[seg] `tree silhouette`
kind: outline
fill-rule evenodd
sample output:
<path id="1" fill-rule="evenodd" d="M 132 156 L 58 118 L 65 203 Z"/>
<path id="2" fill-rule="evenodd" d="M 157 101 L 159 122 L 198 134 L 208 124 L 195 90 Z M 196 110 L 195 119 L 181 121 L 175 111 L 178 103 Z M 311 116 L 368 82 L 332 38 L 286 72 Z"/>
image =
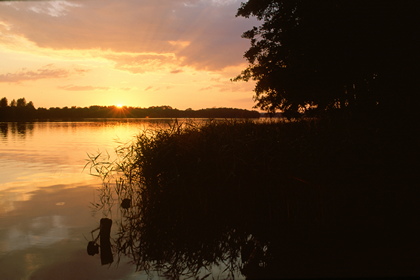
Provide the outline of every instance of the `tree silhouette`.
<path id="1" fill-rule="evenodd" d="M 74 106 L 61 108 L 57 107 L 43 108 L 35 108 L 32 101 L 26 102 L 26 98 L 19 98 L 17 101 L 13 99 L 8 107 L 7 104 L 7 98 L 5 97 L 0 100 L 0 120 L 50 120 L 55 119 L 78 120 L 86 118 L 260 118 L 259 112 L 242 109 L 230 108 L 213 108 L 194 110 L 190 109 L 184 110 L 179 110 L 170 106 L 153 106 L 148 108 L 130 107 L 117 108 L 116 106 L 99 106 L 95 105 L 83 108 Z"/>
<path id="2" fill-rule="evenodd" d="M 325 0 L 321 1 L 303 0 L 280 1 L 276 0 L 249 0 L 239 8 L 237 16 L 249 17 L 254 16 L 263 21 L 261 25 L 245 32 L 243 37 L 251 40 L 251 46 L 244 56 L 250 64 L 235 80 L 256 80 L 255 95 L 256 107 L 272 112 L 279 110 L 304 111 L 314 107 L 320 110 L 345 108 L 354 111 L 368 112 L 378 108 L 388 110 L 415 108 L 415 74 L 417 47 L 417 36 L 418 16 L 416 12 L 416 1 L 397 1 L 393 0 L 383 1 L 345 1 Z"/>
<path id="3" fill-rule="evenodd" d="M 21 107 L 22 108 L 26 106 L 26 99 L 24 98 L 21 98 L 17 99 L 17 107 Z"/>
<path id="4" fill-rule="evenodd" d="M 8 101 L 6 97 L 3 97 L 0 101 L 0 108 L 6 108 L 8 105 Z"/>
<path id="5" fill-rule="evenodd" d="M 26 108 L 31 109 L 29 110 L 34 110 L 35 108 L 35 107 L 32 101 L 30 101 L 26 104 Z"/>

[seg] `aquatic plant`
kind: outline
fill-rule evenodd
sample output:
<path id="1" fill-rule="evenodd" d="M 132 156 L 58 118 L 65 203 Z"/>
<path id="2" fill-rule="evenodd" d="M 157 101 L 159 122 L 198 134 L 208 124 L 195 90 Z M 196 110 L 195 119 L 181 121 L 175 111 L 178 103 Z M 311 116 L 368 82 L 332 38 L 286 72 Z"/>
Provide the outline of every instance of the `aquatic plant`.
<path id="1" fill-rule="evenodd" d="M 387 127 L 368 120 L 348 122 L 335 118 L 320 120 L 308 119 L 295 122 L 212 121 L 202 124 L 174 122 L 169 128 L 142 131 L 131 144 L 121 146 L 116 150 L 118 157 L 112 161 L 97 156 L 91 157 L 90 165 L 91 171 L 105 180 L 98 209 L 108 214 L 113 204 L 120 205 L 121 219 L 118 223 L 118 233 L 114 242 L 116 253 L 130 257 L 138 270 L 158 271 L 174 279 L 182 275 L 195 277 L 208 275 L 214 265 L 221 265 L 232 275 L 239 272 L 250 278 L 289 275 L 293 272 L 315 274 L 322 271 L 341 276 L 342 268 L 328 266 L 338 260 L 333 255 L 340 255 L 344 261 L 364 251 L 371 252 L 370 246 L 378 247 L 378 242 L 389 242 L 393 240 L 378 236 L 399 221 L 392 218 L 395 207 L 393 196 L 402 181 L 409 182 L 414 179 L 407 171 L 403 180 L 395 168 L 401 156 L 409 156 L 409 148 L 401 147 L 395 152 L 395 142 Z"/>
<path id="2" fill-rule="evenodd" d="M 119 224 L 119 230 L 115 243 L 117 253 L 131 257 L 139 270 L 158 270 L 173 277 L 188 273 L 195 276 L 204 270 L 211 270 L 212 265 L 223 264 L 231 273 L 248 269 L 251 265 L 264 266 L 264 258 L 268 258 L 268 250 L 272 237 L 288 224 L 304 220 L 308 226 L 319 218 L 317 190 L 297 174 L 292 173 L 292 166 L 300 161 L 291 162 L 289 158 L 299 157 L 299 151 L 293 149 L 296 139 L 287 136 L 286 124 L 270 123 L 256 123 L 249 121 L 211 121 L 203 125 L 176 122 L 167 129 L 148 130 L 141 132 L 131 144 L 121 146 L 116 150 L 118 158 L 111 162 L 108 155 L 104 158 L 99 155 L 90 157 L 90 172 L 101 177 L 104 183 L 101 193 L 101 201 L 96 206 L 108 213 L 116 199 L 121 205 L 122 219 Z M 259 260 L 250 260 L 255 257 L 258 250 Z M 111 194 L 115 191 L 116 198 Z"/>

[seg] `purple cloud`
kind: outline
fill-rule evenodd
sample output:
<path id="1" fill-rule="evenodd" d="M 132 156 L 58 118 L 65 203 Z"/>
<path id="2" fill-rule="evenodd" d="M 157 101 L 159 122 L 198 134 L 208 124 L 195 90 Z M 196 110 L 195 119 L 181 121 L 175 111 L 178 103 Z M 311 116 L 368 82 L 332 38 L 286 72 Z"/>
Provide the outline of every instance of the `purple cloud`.
<path id="1" fill-rule="evenodd" d="M 219 0 L 159 0 L 155 1 L 143 0 L 128 0 L 122 1 L 102 0 L 100 1 L 75 1 L 69 2 L 61 1 L 68 4 L 55 5 L 51 3 L 26 1 L 18 2 L 2 6 L 0 10 L 0 18 L 10 26 L 10 32 L 23 36 L 41 47 L 57 49 L 96 49 L 109 50 L 119 53 L 146 53 L 163 54 L 172 53 L 177 56 L 172 62 L 201 69 L 218 70 L 228 66 L 237 65 L 244 62 L 243 54 L 249 45 L 248 41 L 241 38 L 241 34 L 257 22 L 251 19 L 235 18 L 236 11 L 240 4 L 240 0 L 223 1 Z M 128 62 L 116 65 L 134 72 L 143 70 Z"/>

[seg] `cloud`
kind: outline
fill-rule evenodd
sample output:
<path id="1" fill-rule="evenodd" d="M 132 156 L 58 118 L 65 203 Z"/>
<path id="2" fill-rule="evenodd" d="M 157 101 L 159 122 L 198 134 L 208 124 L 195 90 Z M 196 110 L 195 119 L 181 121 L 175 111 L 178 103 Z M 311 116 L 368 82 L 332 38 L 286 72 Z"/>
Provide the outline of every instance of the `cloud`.
<path id="1" fill-rule="evenodd" d="M 108 90 L 111 88 L 107 87 L 103 87 L 85 86 L 68 85 L 66 86 L 60 86 L 59 88 L 64 90 L 71 91 L 86 91 L 103 90 Z"/>
<path id="2" fill-rule="evenodd" d="M 172 74 L 176 74 L 181 73 L 184 71 L 181 69 L 176 69 L 169 72 Z"/>
<path id="3" fill-rule="evenodd" d="M 14 34 L 26 38 L 40 47 L 55 49 L 73 49 L 82 50 L 95 49 L 108 50 L 118 53 L 136 53 L 173 54 L 171 62 L 183 66 L 190 66 L 200 69 L 219 70 L 231 65 L 237 65 L 244 62 L 243 55 L 249 44 L 246 40 L 241 38 L 241 34 L 255 24 L 251 19 L 235 18 L 236 11 L 240 4 L 240 0 L 230 0 L 226 1 L 216 0 L 209 1 L 201 0 L 190 1 L 180 0 L 126 0 L 122 1 L 108 0 L 99 1 L 63 1 L 59 5 L 58 1 L 48 2 L 14 2 L 10 5 L 1 5 L 0 16 Z M 116 65 L 118 68 L 138 73 L 145 71 L 151 66 L 140 63 L 126 61 Z M 164 63 L 168 62 L 167 58 L 155 60 Z M 152 63 L 152 68 L 160 65 Z"/>
<path id="4" fill-rule="evenodd" d="M 25 81 L 31 81 L 43 79 L 50 79 L 65 78 L 73 74 L 73 70 L 55 68 L 53 65 L 50 64 L 35 70 L 22 69 L 14 73 L 0 74 L 0 83 L 19 83 Z M 85 70 L 79 69 L 75 72 L 85 72 Z"/>
<path id="5" fill-rule="evenodd" d="M 186 47 L 190 45 L 191 43 L 192 42 L 184 41 L 168 41 L 169 44 L 173 46 Z"/>
<path id="6" fill-rule="evenodd" d="M 76 3 L 69 2 L 69 1 L 62 0 L 60 1 L 46 1 L 39 3 L 34 4 L 36 5 L 30 6 L 29 5 L 29 10 L 30 10 L 36 13 L 42 14 L 46 14 L 53 17 L 57 17 L 64 16 L 69 12 L 71 8 L 77 7 L 81 7 L 81 5 Z"/>
<path id="7" fill-rule="evenodd" d="M 176 64 L 177 60 L 173 54 L 169 53 L 114 53 L 110 54 L 103 55 L 103 57 L 110 60 L 115 62 L 115 68 L 133 73 L 143 73 L 152 71 L 161 70 L 165 67 L 170 64 Z"/>
<path id="8" fill-rule="evenodd" d="M 204 87 L 199 89 L 200 91 L 204 91 L 211 90 L 215 87 L 212 86 L 207 86 L 209 87 Z"/>

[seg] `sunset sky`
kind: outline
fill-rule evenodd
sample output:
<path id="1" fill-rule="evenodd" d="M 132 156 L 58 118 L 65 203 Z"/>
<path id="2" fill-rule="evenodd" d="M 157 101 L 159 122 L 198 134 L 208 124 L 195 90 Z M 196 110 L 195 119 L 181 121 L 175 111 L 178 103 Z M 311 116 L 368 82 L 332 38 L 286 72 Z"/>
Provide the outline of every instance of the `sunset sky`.
<path id="1" fill-rule="evenodd" d="M 51 107 L 103 105 L 115 105 L 120 104 L 137 107 L 168 105 L 180 109 L 194 108 L 229 107 L 252 109 L 253 82 L 230 82 L 247 65 L 243 54 L 249 46 L 249 41 L 240 37 L 242 33 L 258 23 L 255 19 L 236 18 L 235 14 L 242 0 L 79 0 L 75 1 L 0 1 L 0 98 L 7 97 L 9 101 L 23 97 L 34 103 L 35 107 Z"/>

